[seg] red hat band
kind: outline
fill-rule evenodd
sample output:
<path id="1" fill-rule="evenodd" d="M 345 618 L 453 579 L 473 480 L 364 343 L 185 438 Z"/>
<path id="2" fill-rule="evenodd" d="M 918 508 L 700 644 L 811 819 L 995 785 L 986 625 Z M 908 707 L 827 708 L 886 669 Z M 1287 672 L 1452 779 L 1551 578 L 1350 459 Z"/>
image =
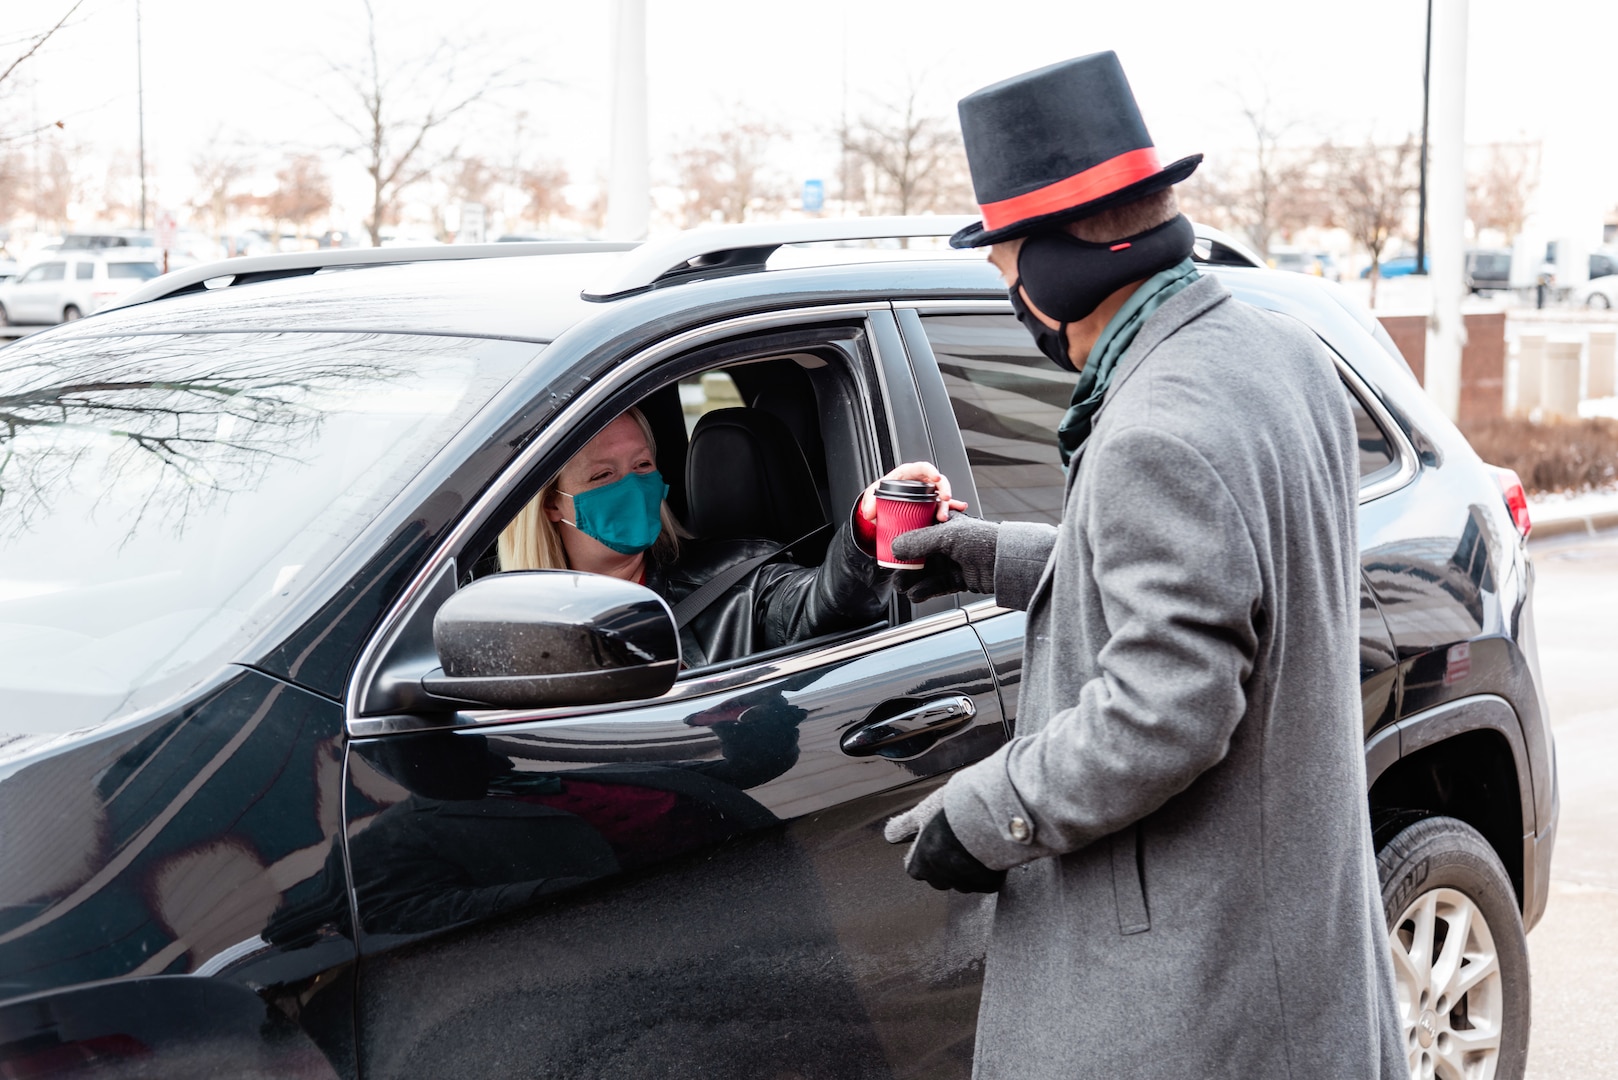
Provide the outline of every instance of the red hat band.
<path id="1" fill-rule="evenodd" d="M 1056 212 L 1101 198 L 1159 173 L 1162 169 L 1155 147 L 1149 146 L 1121 154 L 1076 174 L 1021 195 L 980 206 L 985 230 L 997 230 L 1030 219 Z"/>

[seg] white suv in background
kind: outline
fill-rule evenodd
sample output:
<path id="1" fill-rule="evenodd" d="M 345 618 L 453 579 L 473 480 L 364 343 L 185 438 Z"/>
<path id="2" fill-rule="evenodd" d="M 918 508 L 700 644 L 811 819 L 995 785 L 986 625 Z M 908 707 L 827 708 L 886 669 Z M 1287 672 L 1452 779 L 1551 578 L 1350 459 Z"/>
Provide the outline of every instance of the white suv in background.
<path id="1" fill-rule="evenodd" d="M 150 249 L 131 249 L 127 254 L 102 251 L 64 251 L 53 254 L 0 286 L 0 324 L 50 324 L 71 321 L 101 309 L 160 273 L 160 266 Z"/>

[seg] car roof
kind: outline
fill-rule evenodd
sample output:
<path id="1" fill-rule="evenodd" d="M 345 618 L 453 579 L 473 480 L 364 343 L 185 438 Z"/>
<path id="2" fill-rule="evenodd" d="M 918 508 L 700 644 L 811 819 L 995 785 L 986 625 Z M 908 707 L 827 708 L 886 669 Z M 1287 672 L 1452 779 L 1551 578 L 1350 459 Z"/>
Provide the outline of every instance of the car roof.
<path id="1" fill-rule="evenodd" d="M 482 253 L 444 248 L 392 256 L 369 252 L 231 260 L 198 267 L 151 282 L 124 304 L 76 323 L 75 333 L 155 333 L 264 330 L 391 332 L 483 336 L 548 343 L 582 322 L 628 325 L 721 313 L 751 304 L 764 307 L 821 302 L 931 296 L 1004 296 L 1004 285 L 979 253 L 816 247 L 783 247 L 822 233 L 885 232 L 883 222 L 869 221 L 774 227 L 742 226 L 678 236 L 648 245 L 560 245 L 536 252 L 530 244 L 509 253 L 488 244 Z M 1231 250 L 1208 255 L 1251 265 L 1258 260 L 1222 234 L 1199 226 L 1199 243 L 1208 237 Z M 715 243 L 722 258 L 686 257 Z M 890 219 L 904 229 L 933 228 L 905 219 Z"/>

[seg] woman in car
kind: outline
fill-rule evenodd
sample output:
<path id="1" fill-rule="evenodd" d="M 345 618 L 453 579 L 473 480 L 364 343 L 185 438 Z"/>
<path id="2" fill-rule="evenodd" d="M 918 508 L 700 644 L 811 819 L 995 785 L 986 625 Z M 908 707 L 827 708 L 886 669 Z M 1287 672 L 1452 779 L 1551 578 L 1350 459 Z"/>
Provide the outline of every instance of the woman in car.
<path id="1" fill-rule="evenodd" d="M 578 452 L 498 536 L 498 553 L 501 570 L 570 569 L 608 575 L 646 585 L 673 606 L 728 569 L 769 552 L 775 546 L 762 540 L 692 540 L 663 501 L 668 489 L 656 467 L 656 445 L 649 422 L 634 407 L 611 422 Z M 770 559 L 751 569 L 680 628 L 682 659 L 687 668 L 724 661 L 818 636 L 868 625 L 884 617 L 894 572 L 878 567 L 875 557 L 875 482 L 838 527 L 820 567 L 805 567 Z M 948 480 L 928 462 L 899 465 L 883 479 L 927 480 L 939 486 L 939 520 L 966 504 L 951 498 Z"/>

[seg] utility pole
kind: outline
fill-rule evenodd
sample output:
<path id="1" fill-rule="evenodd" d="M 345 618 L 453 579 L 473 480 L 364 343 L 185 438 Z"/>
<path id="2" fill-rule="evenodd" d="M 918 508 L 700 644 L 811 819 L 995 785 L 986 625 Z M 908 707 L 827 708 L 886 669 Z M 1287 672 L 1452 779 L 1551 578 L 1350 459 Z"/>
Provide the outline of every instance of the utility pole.
<path id="1" fill-rule="evenodd" d="M 138 150 L 140 189 L 140 229 L 146 230 L 148 222 L 148 214 L 144 130 L 143 64 L 141 34 L 140 0 L 135 0 L 135 16 L 137 47 L 137 97 L 138 119 Z"/>
<path id="2" fill-rule="evenodd" d="M 1428 323 L 1424 384 L 1430 396 L 1451 421 L 1457 420 L 1461 393 L 1461 358 L 1466 336 L 1461 307 L 1465 291 L 1464 276 L 1466 200 L 1465 179 L 1465 97 L 1468 44 L 1468 0 L 1433 0 L 1434 18 L 1432 85 L 1434 104 L 1434 144 L 1431 199 L 1432 265 L 1431 277 L 1432 308 Z"/>
<path id="3" fill-rule="evenodd" d="M 646 237 L 649 226 L 650 204 L 645 20 L 646 0 L 616 0 L 612 31 L 612 58 L 613 84 L 610 163 L 606 225 L 608 238 L 635 241 Z"/>
<path id="4" fill-rule="evenodd" d="M 1432 36 L 1432 0 L 1427 0 L 1426 11 L 1426 30 L 1423 77 L 1423 98 L 1419 185 L 1418 220 L 1416 243 L 1416 274 L 1426 274 L 1426 234 L 1429 132 L 1429 112 L 1431 92 Z"/>

